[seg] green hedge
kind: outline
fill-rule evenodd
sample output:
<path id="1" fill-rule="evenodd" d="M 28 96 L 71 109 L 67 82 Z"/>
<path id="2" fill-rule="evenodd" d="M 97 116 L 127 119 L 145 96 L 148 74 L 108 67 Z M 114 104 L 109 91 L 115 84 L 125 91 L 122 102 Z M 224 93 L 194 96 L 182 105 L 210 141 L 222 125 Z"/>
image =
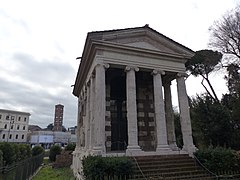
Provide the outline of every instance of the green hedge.
<path id="1" fill-rule="evenodd" d="M 83 159 L 83 172 L 86 179 L 102 179 L 105 177 L 103 176 L 112 177 L 116 176 L 118 177 L 122 177 L 131 175 L 133 172 L 133 164 L 131 160 L 126 157 L 109 157 L 93 156 L 89 156 Z"/>
<path id="2" fill-rule="evenodd" d="M 227 170 L 230 171 L 238 171 L 240 168 L 240 158 L 236 151 L 229 149 L 228 149 L 221 147 L 217 147 L 215 148 L 211 147 L 207 148 L 209 149 L 198 150 L 195 154 L 195 155 L 200 161 L 203 165 L 211 171 L 217 174 L 219 174 L 219 172 L 222 172 Z"/>
<path id="3" fill-rule="evenodd" d="M 17 162 L 28 158 L 31 157 L 31 149 L 29 145 L 25 144 L 19 144 L 7 142 L 1 142 L 0 145 L 0 150 L 2 153 L 2 157 L 0 159 L 2 159 L 1 165 L 6 166 L 4 165 L 9 165 L 15 162 Z"/>

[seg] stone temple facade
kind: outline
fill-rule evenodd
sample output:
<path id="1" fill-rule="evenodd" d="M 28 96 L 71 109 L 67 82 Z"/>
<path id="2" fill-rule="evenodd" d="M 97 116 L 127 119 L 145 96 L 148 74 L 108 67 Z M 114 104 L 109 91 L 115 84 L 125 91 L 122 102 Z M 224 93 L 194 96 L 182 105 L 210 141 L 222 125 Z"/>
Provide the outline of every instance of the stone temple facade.
<path id="1" fill-rule="evenodd" d="M 90 155 L 113 156 L 139 156 L 156 155 L 185 153 L 191 155 L 196 149 L 193 142 L 188 100 L 185 83 L 185 62 L 193 56 L 194 52 L 190 49 L 178 43 L 145 25 L 141 27 L 104 31 L 92 32 L 88 33 L 74 87 L 73 94 L 78 98 L 77 141 L 77 145 L 73 155 L 73 169 L 76 176 L 81 180 L 81 159 L 85 156 Z M 177 84 L 178 98 L 183 139 L 183 147 L 181 150 L 177 147 L 174 126 L 171 89 L 171 81 L 176 80 Z"/>

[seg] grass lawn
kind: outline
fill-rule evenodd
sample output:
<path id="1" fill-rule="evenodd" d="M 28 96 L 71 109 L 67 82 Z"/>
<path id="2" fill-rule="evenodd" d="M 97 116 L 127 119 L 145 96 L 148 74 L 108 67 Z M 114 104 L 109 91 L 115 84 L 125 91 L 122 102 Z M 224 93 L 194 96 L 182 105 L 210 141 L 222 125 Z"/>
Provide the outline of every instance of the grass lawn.
<path id="1" fill-rule="evenodd" d="M 60 168 L 53 168 L 48 164 L 47 164 L 42 167 L 42 168 L 32 180 L 75 180 L 74 176 L 73 175 L 72 171 L 70 167 Z"/>

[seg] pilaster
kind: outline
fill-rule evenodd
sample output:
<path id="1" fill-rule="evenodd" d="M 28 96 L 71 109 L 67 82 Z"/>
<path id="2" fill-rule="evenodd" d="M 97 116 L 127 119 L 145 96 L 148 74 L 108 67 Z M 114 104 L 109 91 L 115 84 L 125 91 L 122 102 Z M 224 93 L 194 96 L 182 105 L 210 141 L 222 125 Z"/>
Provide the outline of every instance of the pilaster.
<path id="1" fill-rule="evenodd" d="M 86 112 L 85 127 L 85 147 L 86 151 L 89 151 L 90 143 L 90 82 L 88 81 L 85 86 L 86 88 Z"/>
<path id="2" fill-rule="evenodd" d="M 95 95 L 94 88 L 95 74 L 92 74 L 90 78 L 90 105 L 89 110 L 90 118 L 89 116 L 90 122 L 90 141 L 89 148 L 91 151 L 94 145 L 94 93 Z"/>

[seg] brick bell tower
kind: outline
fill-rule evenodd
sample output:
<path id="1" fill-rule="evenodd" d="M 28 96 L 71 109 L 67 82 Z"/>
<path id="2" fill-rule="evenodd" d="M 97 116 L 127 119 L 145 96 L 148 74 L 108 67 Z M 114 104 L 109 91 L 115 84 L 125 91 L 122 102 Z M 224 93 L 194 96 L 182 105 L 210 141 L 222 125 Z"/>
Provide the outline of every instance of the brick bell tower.
<path id="1" fill-rule="evenodd" d="M 64 106 L 60 104 L 56 104 L 58 105 L 55 105 L 55 109 L 54 124 L 53 131 L 62 131 L 63 127 L 62 128 L 63 120 L 63 114 Z"/>

